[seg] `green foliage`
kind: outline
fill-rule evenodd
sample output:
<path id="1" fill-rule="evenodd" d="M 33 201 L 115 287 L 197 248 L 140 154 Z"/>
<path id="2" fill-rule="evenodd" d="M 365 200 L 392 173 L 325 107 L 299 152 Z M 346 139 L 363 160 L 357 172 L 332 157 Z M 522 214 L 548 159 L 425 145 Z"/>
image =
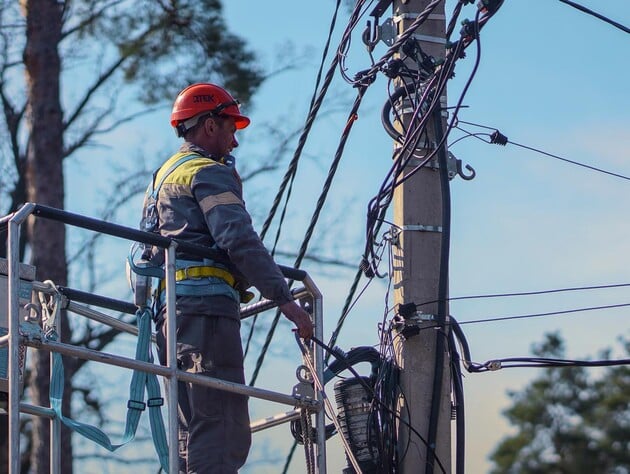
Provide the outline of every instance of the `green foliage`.
<path id="1" fill-rule="evenodd" d="M 86 0 L 74 3 L 72 16 L 68 18 L 69 32 L 73 27 L 83 39 L 104 41 L 117 49 L 125 81 L 138 87 L 140 91 L 139 99 L 148 104 L 154 104 L 164 100 L 172 101 L 179 90 L 193 82 L 215 82 L 222 85 L 243 101 L 247 101 L 263 80 L 263 71 L 255 65 L 255 55 L 247 46 L 244 40 L 228 30 L 223 15 L 222 3 L 218 0 L 147 0 L 125 1 Z"/>
<path id="2" fill-rule="evenodd" d="M 582 367 L 565 367 L 548 369 L 521 392 L 509 392 L 514 404 L 503 413 L 517 429 L 517 433 L 504 439 L 490 456 L 494 464 L 493 474 L 587 474 L 600 473 L 621 474 L 630 472 L 630 366 L 613 366 L 602 370 Z M 564 356 L 564 344 L 559 334 L 547 334 L 544 342 L 533 349 L 537 356 L 558 358 Z M 630 342 L 622 340 L 626 352 L 630 355 Z M 592 376 L 597 370 L 600 374 L 597 379 Z M 608 350 L 603 357 L 610 356 Z"/>

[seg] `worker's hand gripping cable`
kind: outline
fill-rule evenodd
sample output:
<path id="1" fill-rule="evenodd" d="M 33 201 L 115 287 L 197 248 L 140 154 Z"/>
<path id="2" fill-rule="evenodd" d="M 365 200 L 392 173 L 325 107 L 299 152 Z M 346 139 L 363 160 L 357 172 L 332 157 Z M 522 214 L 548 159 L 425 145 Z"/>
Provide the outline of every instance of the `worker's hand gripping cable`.
<path id="1" fill-rule="evenodd" d="M 297 343 L 303 355 L 304 362 L 311 374 L 315 390 L 320 393 L 325 406 L 328 411 L 337 431 L 340 436 L 348 459 L 354 469 L 356 474 L 362 474 L 362 471 L 350 447 L 348 440 L 344 437 L 342 429 L 336 416 L 333 407 L 324 390 L 324 386 L 321 380 L 317 376 L 310 352 L 304 344 L 297 333 L 295 335 Z"/>

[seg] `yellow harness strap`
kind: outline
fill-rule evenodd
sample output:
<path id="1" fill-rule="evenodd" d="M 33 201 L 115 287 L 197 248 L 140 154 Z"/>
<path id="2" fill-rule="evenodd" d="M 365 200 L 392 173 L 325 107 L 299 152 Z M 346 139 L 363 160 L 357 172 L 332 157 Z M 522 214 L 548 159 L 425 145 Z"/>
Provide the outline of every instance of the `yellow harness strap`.
<path id="1" fill-rule="evenodd" d="M 228 271 L 221 268 L 209 266 L 193 266 L 177 270 L 175 274 L 175 278 L 176 282 L 182 281 L 188 279 L 212 277 L 220 278 L 233 288 L 235 288 L 236 281 L 233 275 Z M 255 295 L 253 292 L 238 290 L 241 297 L 242 302 L 247 303 L 253 299 Z M 160 291 L 164 291 L 166 284 L 165 279 L 160 282 Z"/>
<path id="2" fill-rule="evenodd" d="M 234 288 L 235 283 L 235 279 L 229 271 L 221 268 L 208 266 L 193 266 L 177 270 L 175 274 L 175 278 L 176 282 L 182 281 L 188 279 L 212 277 L 220 278 L 221 279 Z M 163 290 L 165 286 L 165 280 L 160 281 L 160 290 Z"/>

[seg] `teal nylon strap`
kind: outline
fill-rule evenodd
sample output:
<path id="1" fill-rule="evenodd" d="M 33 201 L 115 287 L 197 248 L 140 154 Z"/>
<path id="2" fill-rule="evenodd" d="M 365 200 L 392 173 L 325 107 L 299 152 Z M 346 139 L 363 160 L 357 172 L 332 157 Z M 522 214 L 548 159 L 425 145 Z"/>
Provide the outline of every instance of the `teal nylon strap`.
<path id="1" fill-rule="evenodd" d="M 57 416 L 67 427 L 102 446 L 112 452 L 125 445 L 134 439 L 141 414 L 147 404 L 149 408 L 150 421 L 154 444 L 163 470 L 168 473 L 168 448 L 163 420 L 160 407 L 163 403 L 160 393 L 160 388 L 156 375 L 137 370 L 133 371 L 129 392 L 128 409 L 124 434 L 119 444 L 113 444 L 107 435 L 97 427 L 67 418 L 62 413 L 62 402 L 64 387 L 64 370 L 61 354 L 54 352 L 50 391 L 50 403 Z M 136 359 L 140 361 L 153 362 L 153 357 L 150 348 L 151 322 L 151 314 L 148 308 L 142 308 L 136 314 L 138 321 L 138 341 L 136 351 Z M 146 405 L 144 401 L 145 386 L 148 397 Z M 54 340 L 58 337 L 53 333 L 49 337 Z"/>
<path id="2" fill-rule="evenodd" d="M 156 200 L 162 185 L 168 176 L 177 168 L 182 164 L 193 159 L 198 158 L 203 158 L 203 156 L 197 153 L 192 153 L 181 157 L 172 164 L 166 171 L 163 175 L 157 186 L 154 187 L 149 195 Z M 149 187 L 153 186 L 150 183 Z"/>

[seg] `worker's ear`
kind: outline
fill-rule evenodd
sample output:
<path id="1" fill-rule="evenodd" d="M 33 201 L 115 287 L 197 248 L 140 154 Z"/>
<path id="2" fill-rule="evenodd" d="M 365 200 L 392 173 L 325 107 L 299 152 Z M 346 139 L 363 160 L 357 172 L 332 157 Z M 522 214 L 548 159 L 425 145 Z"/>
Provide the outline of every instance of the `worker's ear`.
<path id="1" fill-rule="evenodd" d="M 205 119 L 204 125 L 206 133 L 209 135 L 213 134 L 215 130 L 217 124 L 216 123 L 214 117 L 211 116 Z"/>

